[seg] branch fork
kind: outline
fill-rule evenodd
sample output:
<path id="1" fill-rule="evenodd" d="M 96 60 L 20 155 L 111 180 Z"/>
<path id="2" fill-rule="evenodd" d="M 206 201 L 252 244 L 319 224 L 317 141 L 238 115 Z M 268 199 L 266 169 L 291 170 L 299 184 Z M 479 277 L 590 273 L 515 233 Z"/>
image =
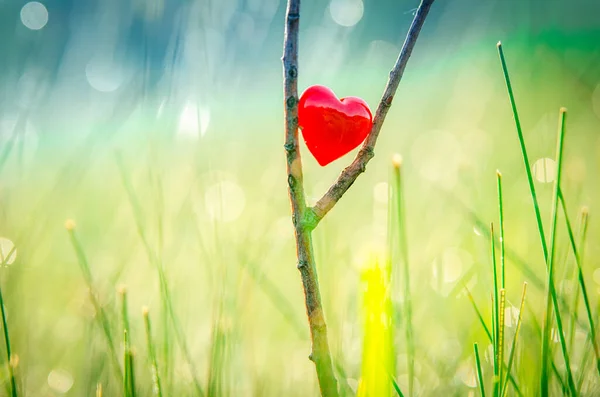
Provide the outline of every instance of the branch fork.
<path id="1" fill-rule="evenodd" d="M 303 183 L 303 174 L 298 139 L 298 92 L 297 88 L 298 68 L 298 36 L 300 13 L 300 0 L 288 0 L 287 5 L 283 55 L 282 60 L 284 71 L 284 90 L 285 142 L 284 147 L 286 154 L 288 181 L 288 190 L 291 204 L 298 261 L 297 266 L 301 275 L 305 298 L 305 302 L 311 337 L 312 347 L 309 359 L 315 363 L 321 395 L 337 397 L 339 393 L 328 342 L 327 329 L 322 307 L 311 233 L 325 216 L 335 205 L 352 185 L 361 173 L 365 172 L 367 164 L 375 156 L 374 149 L 378 136 L 422 27 L 434 0 L 421 0 L 397 60 L 391 72 L 381 100 L 376 111 L 371 131 L 351 164 L 345 168 L 323 196 L 311 207 L 307 207 Z"/>

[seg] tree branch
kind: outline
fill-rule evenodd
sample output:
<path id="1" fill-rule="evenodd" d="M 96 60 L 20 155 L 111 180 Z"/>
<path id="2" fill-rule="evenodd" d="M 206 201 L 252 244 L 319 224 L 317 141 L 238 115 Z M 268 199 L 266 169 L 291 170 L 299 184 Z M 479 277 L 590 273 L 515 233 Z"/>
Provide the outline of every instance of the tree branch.
<path id="1" fill-rule="evenodd" d="M 337 397 L 339 394 L 333 368 L 331 355 L 328 343 L 327 330 L 322 307 L 311 233 L 318 223 L 343 195 L 365 169 L 368 162 L 374 155 L 374 147 L 380 130 L 424 21 L 434 0 L 423 0 L 418 8 L 400 54 L 391 73 L 381 101 L 376 112 L 371 132 L 351 165 L 345 169 L 328 191 L 317 203 L 314 208 L 307 208 L 303 182 L 303 174 L 298 139 L 298 92 L 297 88 L 298 70 L 298 39 L 300 0 L 288 0 L 287 5 L 283 55 L 284 83 L 285 148 L 287 165 L 288 190 L 291 204 L 299 270 L 301 274 L 312 345 L 311 353 L 309 357 L 315 364 L 321 395 L 328 397 Z"/>
<path id="2" fill-rule="evenodd" d="M 302 166 L 298 141 L 298 95 L 297 88 L 298 66 L 298 39 L 300 0 L 288 0 L 284 38 L 284 53 L 282 58 L 284 73 L 284 87 L 285 145 L 287 164 L 288 189 L 292 210 L 292 219 L 294 224 L 298 263 L 298 268 L 301 274 L 312 345 L 311 353 L 308 357 L 315 363 L 317 375 L 322 396 L 338 397 L 337 382 L 334 374 L 331 356 L 328 343 L 327 330 L 322 307 L 311 236 L 311 230 L 305 226 L 304 218 L 307 210 L 303 182 Z"/>
<path id="3" fill-rule="evenodd" d="M 305 216 L 310 228 L 314 228 L 335 205 L 352 185 L 359 175 L 365 171 L 367 163 L 374 157 L 374 147 L 386 116 L 402 77 L 408 61 L 411 55 L 419 34 L 434 0 L 422 0 L 416 12 L 400 53 L 394 67 L 390 73 L 388 82 L 375 114 L 371 131 L 352 163 L 344 169 L 335 182 L 318 202 L 308 212 Z"/>

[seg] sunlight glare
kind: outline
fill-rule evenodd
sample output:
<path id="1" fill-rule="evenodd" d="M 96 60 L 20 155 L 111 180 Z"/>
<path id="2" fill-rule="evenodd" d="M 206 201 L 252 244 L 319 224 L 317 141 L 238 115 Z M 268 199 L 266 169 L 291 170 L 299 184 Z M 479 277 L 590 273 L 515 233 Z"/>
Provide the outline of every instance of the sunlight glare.
<path id="1" fill-rule="evenodd" d="M 180 116 L 178 125 L 177 134 L 178 137 L 183 138 L 197 139 L 202 137 L 206 134 L 210 121 L 210 110 L 206 107 L 198 105 L 192 102 L 188 102 L 185 106 Z"/>

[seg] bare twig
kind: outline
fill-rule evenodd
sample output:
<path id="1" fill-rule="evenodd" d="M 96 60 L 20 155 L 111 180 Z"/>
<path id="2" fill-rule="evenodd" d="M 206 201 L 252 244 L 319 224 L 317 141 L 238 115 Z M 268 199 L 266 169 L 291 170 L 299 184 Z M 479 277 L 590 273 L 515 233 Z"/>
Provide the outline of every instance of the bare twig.
<path id="1" fill-rule="evenodd" d="M 419 34 L 434 0 L 422 0 L 418 8 L 395 65 L 390 73 L 388 82 L 375 114 L 371 131 L 352 163 L 344 169 L 335 182 L 309 212 L 309 219 L 311 227 L 315 227 L 322 218 L 332 209 L 354 182 L 360 174 L 364 172 L 367 164 L 374 156 L 374 147 L 388 111 L 391 106 L 393 98 L 401 80 L 408 61 L 411 55 Z"/>
<path id="2" fill-rule="evenodd" d="M 338 396 L 337 381 L 334 374 L 328 342 L 326 324 L 324 318 L 318 283 L 310 230 L 304 227 L 303 217 L 306 211 L 305 195 L 303 185 L 303 176 L 298 141 L 298 94 L 297 90 L 298 62 L 298 35 L 300 0 L 289 0 L 286 15 L 283 62 L 284 69 L 285 129 L 285 147 L 286 151 L 289 194 L 292 208 L 297 250 L 298 265 L 301 275 L 305 297 L 305 302 L 311 335 L 312 347 L 310 358 L 315 364 L 322 396 Z"/>
<path id="3" fill-rule="evenodd" d="M 288 190 L 291 204 L 297 251 L 298 265 L 304 289 L 305 301 L 311 336 L 312 350 L 309 358 L 315 363 L 320 389 L 323 396 L 338 396 L 337 380 L 334 374 L 318 282 L 311 232 L 325 215 L 337 202 L 365 169 L 368 162 L 374 155 L 374 148 L 377 138 L 422 26 L 434 0 L 422 0 L 413 20 L 402 49 L 390 76 L 382 98 L 376 112 L 371 132 L 351 165 L 346 168 L 324 196 L 313 208 L 307 207 L 303 184 L 303 173 L 298 141 L 298 92 L 297 88 L 298 70 L 298 40 L 300 0 L 288 0 L 284 38 L 284 51 L 282 59 L 284 72 L 284 88 L 285 144 L 287 167 Z"/>

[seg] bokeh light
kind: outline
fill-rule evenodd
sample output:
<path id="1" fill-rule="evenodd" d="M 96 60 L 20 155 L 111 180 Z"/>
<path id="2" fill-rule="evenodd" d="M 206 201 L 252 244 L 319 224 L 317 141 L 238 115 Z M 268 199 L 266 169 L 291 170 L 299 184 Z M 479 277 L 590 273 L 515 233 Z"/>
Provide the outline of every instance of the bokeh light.
<path id="1" fill-rule="evenodd" d="M 338 24 L 345 27 L 351 27 L 357 24 L 362 18 L 364 10 L 364 5 L 362 0 L 331 0 L 329 7 L 330 14 L 333 20 Z"/>
<path id="2" fill-rule="evenodd" d="M 537 181 L 544 183 L 549 183 L 554 181 L 556 177 L 556 164 L 555 160 L 548 158 L 541 158 L 536 161 L 533 165 L 533 174 Z"/>
<path id="3" fill-rule="evenodd" d="M 25 5 L 22 8 L 20 14 L 21 21 L 23 25 L 32 30 L 39 30 L 43 28 L 47 24 L 49 16 L 47 8 L 41 3 L 36 1 L 25 3 Z"/>
<path id="4" fill-rule="evenodd" d="M 17 255 L 17 250 L 15 247 L 14 243 L 10 240 L 4 237 L 0 237 L 0 262 L 8 265 L 13 264 L 16 259 Z"/>
<path id="5" fill-rule="evenodd" d="M 50 372 L 47 379 L 48 385 L 51 389 L 57 393 L 64 394 L 68 392 L 72 387 L 74 383 L 74 380 L 70 373 L 65 370 L 61 369 L 55 369 Z"/>

